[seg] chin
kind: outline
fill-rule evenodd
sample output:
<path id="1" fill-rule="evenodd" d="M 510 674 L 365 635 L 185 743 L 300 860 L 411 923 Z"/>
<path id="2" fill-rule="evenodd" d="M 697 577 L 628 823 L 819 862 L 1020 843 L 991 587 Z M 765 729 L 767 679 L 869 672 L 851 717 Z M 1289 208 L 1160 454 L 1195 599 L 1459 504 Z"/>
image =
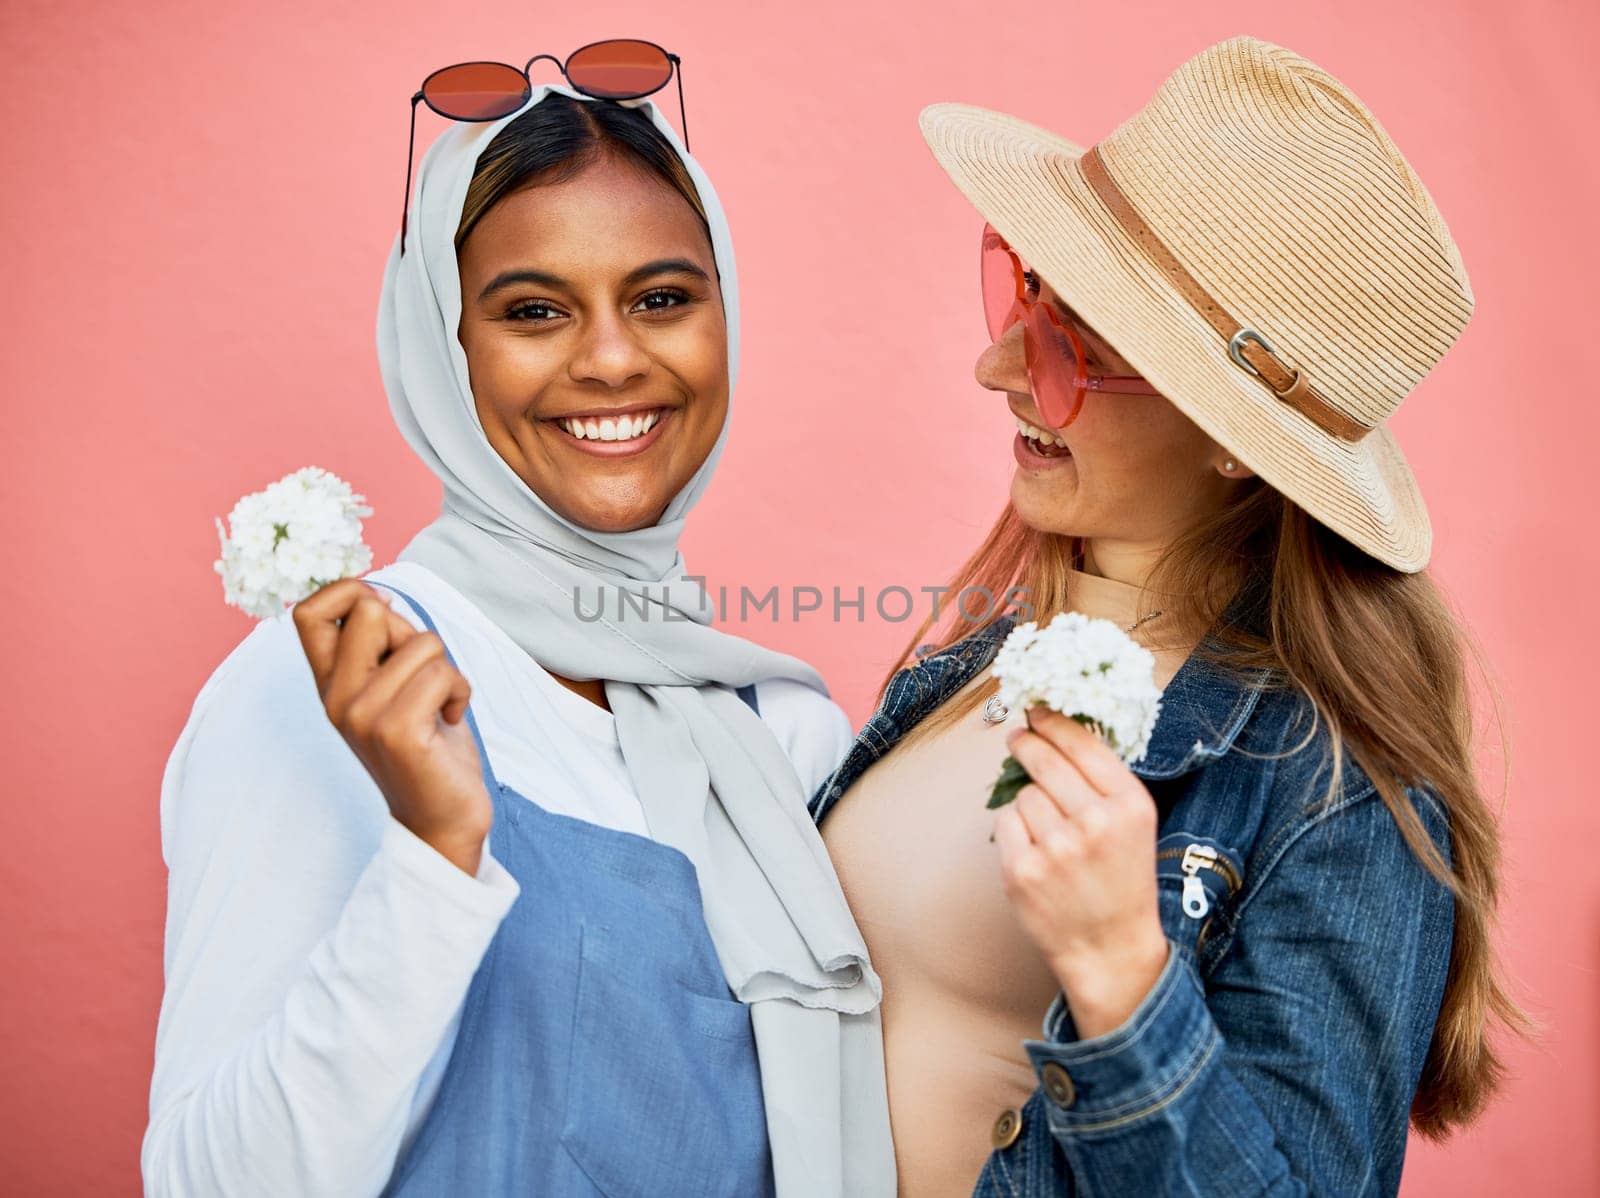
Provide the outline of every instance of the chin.
<path id="1" fill-rule="evenodd" d="M 561 510 L 564 516 L 583 527 L 592 531 L 607 533 L 622 533 L 652 526 L 657 523 L 666 506 L 666 502 L 619 501 L 580 502 Z"/>
<path id="2" fill-rule="evenodd" d="M 1012 506 L 1023 524 L 1034 531 L 1065 536 L 1084 536 L 1075 515 L 1075 505 L 1070 499 L 1034 485 L 1019 477 L 1013 480 L 1010 496 Z"/>

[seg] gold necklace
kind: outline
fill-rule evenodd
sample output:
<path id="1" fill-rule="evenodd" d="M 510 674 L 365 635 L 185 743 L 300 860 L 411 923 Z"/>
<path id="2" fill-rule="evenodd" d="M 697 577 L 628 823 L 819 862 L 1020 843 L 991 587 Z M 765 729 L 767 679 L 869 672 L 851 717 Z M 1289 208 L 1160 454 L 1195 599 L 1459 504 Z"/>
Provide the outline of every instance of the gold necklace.
<path id="1" fill-rule="evenodd" d="M 982 710 L 981 717 L 985 724 L 996 725 L 1003 723 L 1010 713 L 1008 708 L 996 694 L 988 700 Z M 1122 631 L 1130 634 L 1137 628 L 1163 614 L 1160 609 L 1140 618 Z"/>

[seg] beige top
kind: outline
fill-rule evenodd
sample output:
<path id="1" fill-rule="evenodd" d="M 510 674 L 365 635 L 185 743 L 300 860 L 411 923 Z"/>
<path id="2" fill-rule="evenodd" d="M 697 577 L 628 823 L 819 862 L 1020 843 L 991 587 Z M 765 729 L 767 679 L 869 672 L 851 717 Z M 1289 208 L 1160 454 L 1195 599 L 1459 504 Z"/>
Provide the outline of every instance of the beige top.
<path id="1" fill-rule="evenodd" d="M 902 1196 L 906 1198 L 969 1198 L 987 1156 L 998 1116 L 1025 1103 L 1038 1083 L 1021 1041 L 1040 1038 L 1043 1016 L 1060 987 L 1014 915 L 1003 891 L 996 846 L 988 840 L 995 816 L 984 805 L 1006 751 L 1005 738 L 1023 719 L 1015 710 L 1001 724 L 984 723 L 980 709 L 910 745 L 900 743 L 862 774 L 823 823 L 821 832 L 884 987 L 882 1020 L 891 1120 Z M 1140 590 L 1132 585 L 1074 571 L 1068 587 L 1073 610 L 1114 620 L 1125 629 L 1136 620 Z M 1163 648 L 1158 616 L 1130 634 L 1156 655 L 1156 684 L 1164 688 L 1188 654 L 1188 648 Z M 991 675 L 984 669 L 959 694 L 985 686 Z"/>

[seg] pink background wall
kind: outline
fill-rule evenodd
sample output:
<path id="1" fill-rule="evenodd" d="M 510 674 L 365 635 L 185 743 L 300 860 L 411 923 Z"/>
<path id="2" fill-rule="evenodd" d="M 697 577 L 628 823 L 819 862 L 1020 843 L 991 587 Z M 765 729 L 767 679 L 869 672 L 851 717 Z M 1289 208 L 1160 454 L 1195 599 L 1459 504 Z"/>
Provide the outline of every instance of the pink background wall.
<path id="1" fill-rule="evenodd" d="M 1504 810 L 1510 871 L 1503 946 L 1524 998 L 1550 1025 L 1544 1047 L 1511 1051 L 1517 1078 L 1484 1122 L 1444 1150 L 1419 1146 L 1408 1160 L 1408 1195 L 1600 1192 L 1600 818 L 1574 745 L 1593 745 L 1591 614 L 1600 550 L 1578 519 L 1595 504 L 1595 212 L 1600 209 L 1598 10 L 1592 3 L 1372 0 L 1313 3 L 1122 0 L 1112 6 L 809 2 L 775 17 L 767 5 L 610 2 L 603 6 L 363 4 L 64 3 L 12 0 L 0 7 L 7 66 L 0 227 L 8 266 L 0 313 L 8 465 L 0 474 L 7 709 L 0 731 L 10 771 L 0 852 L 0 1150 L 8 1193 L 134 1194 L 159 993 L 164 886 L 156 807 L 160 770 L 200 683 L 250 624 L 221 601 L 211 520 L 244 492 L 313 462 L 352 480 L 376 505 L 368 536 L 382 563 L 436 510 L 436 488 L 390 425 L 376 371 L 373 322 L 381 265 L 399 218 L 407 98 L 429 68 L 464 59 L 567 51 L 598 36 L 649 36 L 683 55 L 693 143 L 731 211 L 745 292 L 745 371 L 731 452 L 686 545 L 691 565 L 732 584 L 935 585 L 997 512 L 1012 466 L 1004 407 L 970 380 L 982 336 L 974 289 L 974 216 L 931 161 L 914 124 L 923 103 L 953 98 L 1005 109 L 1090 142 L 1140 105 L 1171 68 L 1205 44 L 1244 31 L 1292 46 L 1351 83 L 1411 156 L 1458 234 L 1480 301 L 1464 341 L 1394 421 L 1435 513 L 1435 571 L 1488 648 L 1510 702 L 1514 776 Z M 749 631 L 817 662 L 858 724 L 907 626 L 808 619 Z M 419 149 L 441 124 L 424 112 Z"/>

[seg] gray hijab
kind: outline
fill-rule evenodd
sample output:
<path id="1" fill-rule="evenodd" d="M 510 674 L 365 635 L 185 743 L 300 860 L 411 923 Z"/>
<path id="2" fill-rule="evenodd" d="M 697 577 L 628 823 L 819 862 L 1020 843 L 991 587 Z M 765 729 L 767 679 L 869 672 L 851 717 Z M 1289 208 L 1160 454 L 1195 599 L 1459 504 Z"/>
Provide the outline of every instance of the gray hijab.
<path id="1" fill-rule="evenodd" d="M 382 376 L 395 420 L 407 441 L 443 484 L 443 510 L 398 555 L 428 567 L 471 600 L 544 668 L 574 679 L 604 679 L 623 754 L 653 838 L 683 852 L 696 866 L 708 926 L 729 986 L 751 1008 L 779 1198 L 854 1198 L 895 1193 L 879 1020 L 880 985 L 816 829 L 806 812 L 804 790 L 788 758 L 766 726 L 729 688 L 781 676 L 827 691 L 808 664 L 714 629 L 704 590 L 688 577 L 677 545 L 687 515 L 707 488 L 728 436 L 726 420 L 711 454 L 653 527 L 625 533 L 592 532 L 559 516 L 529 489 L 490 445 L 478 420 L 457 329 L 462 308 L 454 236 L 477 159 L 501 128 L 552 91 L 587 100 L 564 86 L 541 86 L 517 112 L 493 122 L 452 124 L 428 149 L 417 176 L 404 257 L 397 238 L 386 265 L 376 332 Z M 738 287 L 726 220 L 712 184 L 650 102 L 638 101 L 684 162 L 706 209 L 726 314 L 730 391 L 738 368 Z"/>

